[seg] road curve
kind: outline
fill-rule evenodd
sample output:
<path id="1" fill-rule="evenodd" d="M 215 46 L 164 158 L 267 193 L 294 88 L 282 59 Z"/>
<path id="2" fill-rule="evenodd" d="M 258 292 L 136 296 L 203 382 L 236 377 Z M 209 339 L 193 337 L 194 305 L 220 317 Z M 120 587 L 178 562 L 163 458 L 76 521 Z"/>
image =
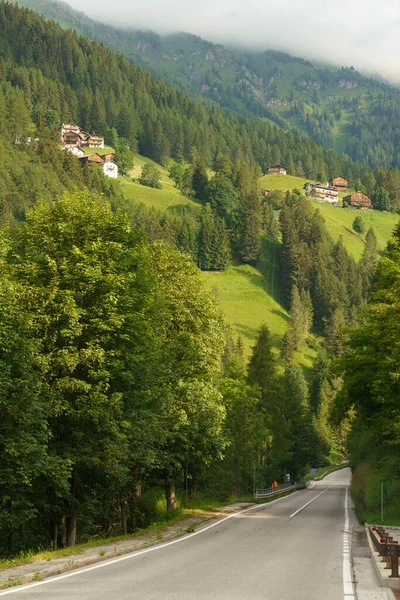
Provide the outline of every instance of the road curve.
<path id="1" fill-rule="evenodd" d="M 201 528 L 194 533 L 167 543 L 40 582 L 0 592 L 0 596 L 10 596 L 10 600 L 223 600 L 354 600 L 349 554 L 349 518 L 347 506 L 347 491 L 351 477 L 349 468 L 330 475 L 313 487 L 267 504 L 256 506 Z"/>

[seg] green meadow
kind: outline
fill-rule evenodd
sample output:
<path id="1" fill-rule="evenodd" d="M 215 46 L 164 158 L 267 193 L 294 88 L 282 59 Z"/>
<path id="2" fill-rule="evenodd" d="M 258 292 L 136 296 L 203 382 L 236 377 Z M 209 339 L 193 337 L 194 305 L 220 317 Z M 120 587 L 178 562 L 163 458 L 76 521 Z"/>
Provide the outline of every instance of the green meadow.
<path id="1" fill-rule="evenodd" d="M 106 154 L 114 153 L 115 151 L 112 147 L 96 148 L 91 148 L 83 146 L 82 148 L 81 148 L 85 155 L 96 153 L 102 156 Z"/>
<path id="2" fill-rule="evenodd" d="M 139 155 L 135 155 L 134 160 L 134 166 L 129 175 L 119 179 L 123 192 L 126 198 L 133 201 L 145 204 L 148 208 L 153 207 L 159 210 L 166 210 L 179 205 L 189 205 L 195 207 L 201 206 L 198 202 L 181 194 L 169 177 L 168 170 L 151 160 Z M 144 186 L 139 183 L 140 172 L 145 163 L 150 163 L 156 167 L 160 173 L 160 182 L 163 189 L 157 189 Z"/>
<path id="3" fill-rule="evenodd" d="M 278 282 L 279 270 L 278 257 L 279 245 L 271 241 L 264 235 L 260 261 L 256 268 L 249 265 L 232 266 L 222 272 L 205 272 L 201 274 L 206 286 L 216 297 L 221 310 L 235 338 L 240 335 L 243 341 L 246 358 L 250 355 L 251 349 L 256 340 L 258 329 L 262 323 L 266 323 L 269 327 L 275 352 L 279 354 L 282 338 L 287 328 L 289 316 L 283 305 Z M 296 361 L 303 369 L 308 378 L 316 352 L 305 344 L 301 352 L 297 353 Z"/>

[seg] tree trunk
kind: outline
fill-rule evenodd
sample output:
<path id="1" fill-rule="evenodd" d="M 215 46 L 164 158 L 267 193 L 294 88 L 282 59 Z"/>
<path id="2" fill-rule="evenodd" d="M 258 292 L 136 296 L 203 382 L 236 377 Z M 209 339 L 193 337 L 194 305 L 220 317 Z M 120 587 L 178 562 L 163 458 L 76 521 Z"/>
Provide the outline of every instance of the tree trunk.
<path id="1" fill-rule="evenodd" d="M 130 505 L 129 522 L 129 533 L 134 533 L 137 529 L 137 502 L 141 495 L 141 485 L 139 480 L 140 472 L 139 466 L 135 465 L 132 469 L 131 499 Z"/>
<path id="2" fill-rule="evenodd" d="M 120 509 L 121 525 L 123 535 L 128 533 L 127 516 L 127 509 L 126 492 L 124 491 L 120 493 Z"/>
<path id="3" fill-rule="evenodd" d="M 167 507 L 167 511 L 171 511 L 176 509 L 176 502 L 175 487 L 175 483 L 172 481 L 166 484 L 166 495 Z"/>
<path id="4" fill-rule="evenodd" d="M 62 516 L 59 520 L 55 525 L 55 549 L 64 548 L 66 547 L 67 541 L 66 523 L 65 516 Z"/>
<path id="5" fill-rule="evenodd" d="M 67 524 L 67 536 L 66 543 L 67 547 L 70 547 L 75 545 L 76 544 L 77 522 L 77 514 L 75 509 L 71 509 Z"/>

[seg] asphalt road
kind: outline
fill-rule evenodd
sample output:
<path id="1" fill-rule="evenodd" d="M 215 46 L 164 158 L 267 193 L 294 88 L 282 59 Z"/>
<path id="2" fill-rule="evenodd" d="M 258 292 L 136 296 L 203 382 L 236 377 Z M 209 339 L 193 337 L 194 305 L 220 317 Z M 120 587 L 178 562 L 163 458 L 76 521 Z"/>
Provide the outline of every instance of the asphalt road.
<path id="1" fill-rule="evenodd" d="M 350 470 L 346 469 L 330 475 L 314 487 L 214 522 L 183 538 L 41 582 L 0 592 L 0 597 L 9 595 L 12 600 L 220 600 L 353 600 L 348 546 L 349 542 L 348 531 L 347 489 L 350 482 Z"/>

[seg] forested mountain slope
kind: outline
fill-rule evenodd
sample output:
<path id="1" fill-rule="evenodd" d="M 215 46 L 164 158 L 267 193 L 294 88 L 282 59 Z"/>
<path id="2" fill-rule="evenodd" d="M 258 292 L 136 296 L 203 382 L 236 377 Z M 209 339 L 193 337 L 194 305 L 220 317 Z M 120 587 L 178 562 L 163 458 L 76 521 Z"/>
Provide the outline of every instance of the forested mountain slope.
<path id="1" fill-rule="evenodd" d="M 150 31 L 117 29 L 92 20 L 69 7 L 66 3 L 47 0 L 24 0 L 23 3 L 56 20 L 64 27 L 71 27 L 93 39 L 121 51 L 124 55 L 188 93 L 212 100 L 240 114 L 265 117 L 290 130 L 305 132 L 325 147 L 344 152 L 370 166 L 399 166 L 400 128 L 398 122 L 400 103 L 400 90 L 362 75 L 353 68 L 321 68 L 306 60 L 271 50 L 261 53 L 250 53 L 213 44 L 195 36 L 183 33 L 162 37 Z"/>
<path id="2" fill-rule="evenodd" d="M 244 160 L 251 165 L 258 163 L 264 172 L 271 163 L 283 161 L 293 173 L 297 168 L 310 178 L 321 178 L 335 176 L 339 173 L 351 181 L 364 176 L 365 170 L 361 163 L 355 163 L 347 156 L 323 148 L 304 135 L 294 135 L 264 120 L 226 114 L 215 106 L 204 106 L 130 63 L 121 55 L 70 31 L 64 31 L 52 22 L 39 17 L 33 13 L 2 3 L 0 7 L 0 79 L 20 88 L 24 101 L 33 121 L 37 126 L 40 107 L 47 111 L 47 122 L 75 121 L 87 131 L 105 132 L 107 139 L 114 137 L 114 132 L 127 140 L 132 149 L 163 164 L 170 158 L 190 158 L 193 146 L 197 148 L 207 166 L 212 166 L 217 152 L 225 153 L 233 160 Z"/>

